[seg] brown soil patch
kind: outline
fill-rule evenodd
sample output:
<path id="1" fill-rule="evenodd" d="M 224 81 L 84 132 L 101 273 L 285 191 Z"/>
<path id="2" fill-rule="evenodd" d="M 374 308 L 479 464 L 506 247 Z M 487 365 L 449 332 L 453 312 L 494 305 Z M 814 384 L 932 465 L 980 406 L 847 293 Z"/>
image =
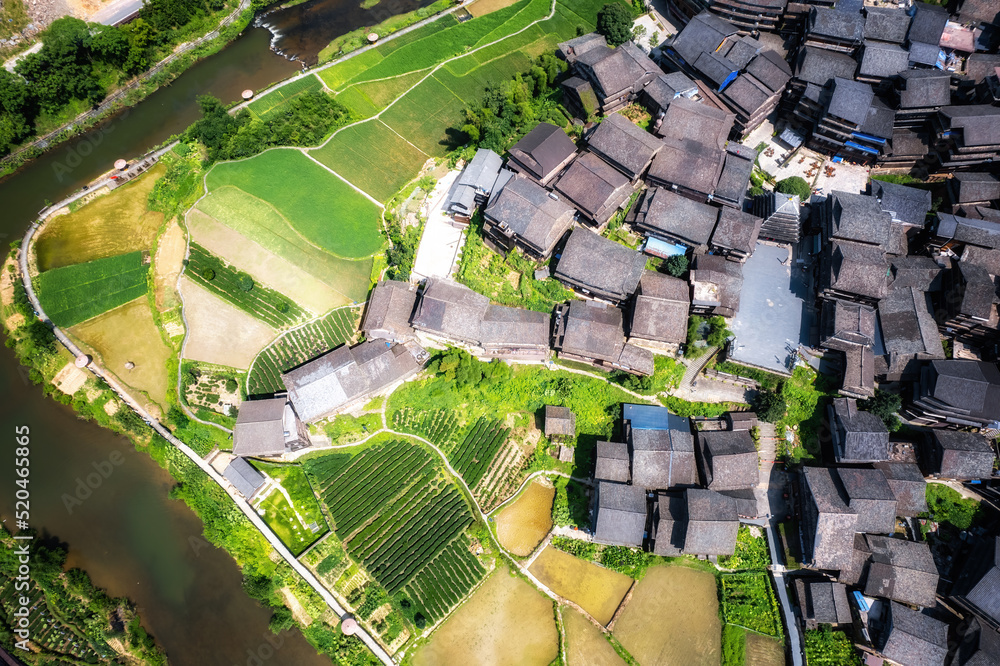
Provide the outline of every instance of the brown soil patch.
<path id="1" fill-rule="evenodd" d="M 8 269 L 8 265 L 12 265 L 12 261 L 8 261 L 3 264 L 0 275 L 0 302 L 5 306 L 9 305 L 13 302 L 15 274 L 11 273 Z"/>
<path id="2" fill-rule="evenodd" d="M 518 0 L 477 0 L 466 6 L 466 10 L 474 17 L 479 17 L 514 4 Z"/>
<path id="3" fill-rule="evenodd" d="M 120 407 L 120 403 L 114 399 L 110 399 L 104 406 L 104 410 L 109 416 L 113 416 L 119 411 Z"/>
<path id="4" fill-rule="evenodd" d="M 246 370 L 256 354 L 277 335 L 275 330 L 196 284 L 185 277 L 181 277 L 180 289 L 185 305 L 185 314 L 189 327 L 184 354 L 185 358 L 221 365 L 225 365 Z"/>
<path id="5" fill-rule="evenodd" d="M 186 235 L 183 229 L 175 221 L 171 221 L 164 232 L 160 237 L 154 264 L 155 303 L 158 310 L 162 312 L 176 306 L 177 302 L 175 287 L 177 279 L 182 269 L 186 251 Z"/>
<path id="6" fill-rule="evenodd" d="M 615 651 L 602 632 L 586 618 L 574 609 L 562 606 L 561 611 L 566 637 L 566 656 L 568 666 L 624 666 L 625 662 Z"/>
<path id="7" fill-rule="evenodd" d="M 313 621 L 311 617 L 291 590 L 287 586 L 280 589 L 281 594 L 286 604 L 289 608 L 295 620 L 305 626 L 309 626 Z"/>
<path id="8" fill-rule="evenodd" d="M 557 594 L 577 604 L 603 625 L 607 626 L 634 581 L 627 576 L 582 560 L 548 545 L 530 566 L 529 571 L 543 584 Z"/>
<path id="9" fill-rule="evenodd" d="M 555 489 L 537 481 L 531 483 L 515 501 L 503 509 L 496 517 L 497 535 L 502 545 L 516 555 L 524 557 L 530 555 L 552 527 L 551 513 Z"/>
<path id="10" fill-rule="evenodd" d="M 75 362 L 71 362 L 66 364 L 52 379 L 52 383 L 60 391 L 68 395 L 73 395 L 84 385 L 88 377 L 85 371 L 76 367 Z"/>
<path id="11" fill-rule="evenodd" d="M 25 321 L 25 317 L 20 313 L 13 313 L 5 322 L 5 326 L 8 331 L 13 331 L 23 325 Z"/>
<path id="12" fill-rule="evenodd" d="M 746 641 L 746 666 L 782 666 L 785 662 L 785 654 L 782 645 L 776 640 L 769 637 L 747 632 Z"/>

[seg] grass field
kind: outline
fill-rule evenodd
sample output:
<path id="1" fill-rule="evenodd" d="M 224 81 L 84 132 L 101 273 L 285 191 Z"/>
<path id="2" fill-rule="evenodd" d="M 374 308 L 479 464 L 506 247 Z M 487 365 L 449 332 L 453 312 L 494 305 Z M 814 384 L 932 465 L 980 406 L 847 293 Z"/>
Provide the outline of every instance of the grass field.
<path id="1" fill-rule="evenodd" d="M 258 512 L 262 514 L 262 518 L 294 555 L 298 555 L 310 544 L 316 540 L 321 532 L 314 532 L 301 521 L 282 493 L 275 488 L 263 501 L 256 505 Z"/>
<path id="2" fill-rule="evenodd" d="M 136 251 L 130 253 L 57 268 L 40 274 L 36 282 L 38 297 L 46 313 L 57 326 L 68 327 L 86 320 L 124 304 L 146 293 L 148 266 L 143 263 L 142 252 Z"/>
<path id="3" fill-rule="evenodd" d="M 316 532 L 317 536 L 324 533 L 328 530 L 328 526 L 319 506 L 318 500 L 310 485 L 305 472 L 300 465 L 276 464 L 253 460 L 252 465 L 280 483 L 291 498 L 295 509 L 305 522 L 307 526 L 314 523 L 321 527 L 320 531 Z"/>
<path id="4" fill-rule="evenodd" d="M 158 163 L 138 178 L 82 206 L 70 213 L 52 218 L 36 240 L 34 246 L 40 271 L 109 257 L 150 248 L 163 219 L 163 214 L 147 211 L 147 198 L 155 182 L 165 173 L 166 167 Z"/>
<path id="5" fill-rule="evenodd" d="M 252 395 L 272 393 L 285 390 L 280 374 L 306 361 L 352 340 L 356 332 L 358 321 L 359 311 L 351 308 L 340 308 L 329 313 L 322 318 L 287 332 L 264 349 L 254 361 L 248 376 L 248 393 Z"/>
<path id="6" fill-rule="evenodd" d="M 426 69 L 387 79 L 350 85 L 344 91 L 337 95 L 336 99 L 346 106 L 360 118 L 367 118 L 384 108 L 392 101 L 415 85 L 430 72 Z"/>
<path id="7" fill-rule="evenodd" d="M 365 300 L 369 288 L 372 263 L 372 258 L 348 260 L 337 257 L 316 246 L 297 233 L 290 223 L 275 210 L 273 206 L 234 187 L 223 187 L 212 191 L 197 204 L 197 210 L 235 231 L 242 236 L 310 274 L 342 296 L 341 305 Z M 193 232 L 197 233 L 197 222 L 189 215 L 188 220 Z"/>
<path id="8" fill-rule="evenodd" d="M 247 274 L 236 269 L 195 243 L 191 243 L 186 274 L 189 278 L 233 304 L 275 328 L 280 328 L 294 324 L 304 319 L 307 315 L 294 301 L 277 292 L 257 283 Z"/>
<path id="9" fill-rule="evenodd" d="M 379 201 L 387 201 L 418 173 L 428 156 L 405 139 L 395 133 L 379 120 L 370 121 L 343 129 L 321 148 L 310 152 L 313 157 L 334 169 L 341 175 Z M 380 145 L 379 151 L 373 151 L 371 145 Z"/>
<path id="10" fill-rule="evenodd" d="M 146 395 L 164 411 L 168 406 L 167 395 L 171 385 L 167 364 L 172 354 L 171 350 L 164 342 L 150 311 L 148 300 L 143 295 L 122 306 L 70 328 L 69 332 L 99 355 L 104 366 L 116 374 L 123 382 Z M 135 363 L 131 370 L 125 367 L 128 362 Z"/>
<path id="11" fill-rule="evenodd" d="M 296 149 L 270 150 L 248 160 L 218 164 L 208 174 L 207 183 L 210 190 L 231 185 L 272 205 L 302 237 L 320 248 L 340 257 L 351 258 L 367 257 L 377 251 L 383 242 L 379 229 L 380 209 L 355 190 Z M 232 211 L 239 216 L 243 211 Z"/>
<path id="12" fill-rule="evenodd" d="M 323 90 L 323 84 L 315 75 L 310 74 L 284 86 L 250 103 L 247 107 L 252 115 L 261 119 L 266 119 L 280 111 L 287 101 L 299 95 L 309 92 L 317 92 Z"/>

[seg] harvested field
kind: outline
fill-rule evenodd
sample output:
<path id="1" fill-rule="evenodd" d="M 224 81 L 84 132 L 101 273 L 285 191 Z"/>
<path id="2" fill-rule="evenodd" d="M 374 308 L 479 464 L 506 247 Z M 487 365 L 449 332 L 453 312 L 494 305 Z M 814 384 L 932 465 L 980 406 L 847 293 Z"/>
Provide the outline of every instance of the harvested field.
<path id="1" fill-rule="evenodd" d="M 287 101 L 307 92 L 317 92 L 323 90 L 323 83 L 314 75 L 307 75 L 272 92 L 250 103 L 247 108 L 253 116 L 262 119 L 266 119 L 280 111 Z"/>
<path id="2" fill-rule="evenodd" d="M 481 666 L 509 664 L 546 666 L 558 657 L 558 639 L 551 600 L 543 596 L 522 579 L 511 576 L 506 566 L 496 570 L 468 601 L 437 629 L 430 641 L 413 654 L 412 661 L 415 666 L 461 665 L 474 664 Z"/>
<path id="3" fill-rule="evenodd" d="M 311 243 L 340 257 L 357 258 L 369 256 L 381 247 L 383 240 L 379 229 L 380 209 L 336 176 L 295 149 L 273 149 L 244 161 L 217 164 L 208 174 L 207 181 L 210 191 L 230 185 L 267 202 L 298 232 Z"/>
<path id="4" fill-rule="evenodd" d="M 608 625 L 619 605 L 633 583 L 632 579 L 624 575 L 582 560 L 548 545 L 534 561 L 529 570 L 537 579 L 557 594 L 577 604 L 603 625 Z"/>
<path id="5" fill-rule="evenodd" d="M 418 173 L 428 156 L 404 138 L 391 130 L 379 120 L 372 120 L 361 124 L 348 127 L 340 131 L 323 147 L 310 151 L 311 155 L 328 166 L 379 201 L 387 201 Z M 392 159 L 386 160 L 385 155 L 391 155 Z"/>
<path id="6" fill-rule="evenodd" d="M 772 638 L 753 633 L 747 631 L 746 642 L 746 666 L 783 666 L 785 662 L 785 652 L 780 642 Z"/>
<path id="7" fill-rule="evenodd" d="M 721 626 L 718 614 L 718 604 L 715 578 L 712 574 L 680 566 L 657 566 L 649 569 L 646 575 L 637 585 L 629 602 L 615 624 L 614 635 L 637 661 L 643 664 L 663 664 L 667 666 L 718 666 L 721 658 Z"/>
<path id="8" fill-rule="evenodd" d="M 155 301 L 157 309 L 162 312 L 175 307 L 178 303 L 176 292 L 176 282 L 183 266 L 186 248 L 186 236 L 185 232 L 176 221 L 171 221 L 164 232 L 160 237 L 155 257 L 153 262 L 154 274 Z"/>
<path id="9" fill-rule="evenodd" d="M 517 0 L 475 0 L 474 2 L 466 6 L 467 11 L 474 17 L 478 18 L 492 12 L 505 8 L 514 4 Z"/>
<path id="10" fill-rule="evenodd" d="M 142 296 L 118 308 L 69 329 L 71 334 L 93 350 L 103 365 L 126 384 L 144 393 L 164 410 L 168 406 L 167 395 L 172 383 L 166 366 L 171 356 L 171 350 L 163 341 L 159 330 L 154 322 L 147 298 Z M 124 367 L 130 362 L 135 364 L 131 370 Z"/>
<path id="11" fill-rule="evenodd" d="M 138 178 L 104 196 L 100 196 L 73 212 L 51 219 L 34 244 L 39 272 L 55 268 L 123 254 L 138 250 L 149 250 L 163 219 L 163 214 L 147 211 L 147 198 L 155 183 L 165 172 L 166 166 L 158 164 Z"/>
<path id="12" fill-rule="evenodd" d="M 530 555 L 552 527 L 552 507 L 555 491 L 554 487 L 534 481 L 526 489 L 514 502 L 507 506 L 496 516 L 497 536 L 502 545 L 516 555 L 523 556 Z"/>
<path id="13" fill-rule="evenodd" d="M 146 293 L 148 267 L 143 261 L 142 252 L 136 251 L 128 254 L 108 257 L 62 267 L 41 273 L 34 282 L 38 297 L 46 313 L 57 326 L 69 327 L 120 306 Z"/>
<path id="14" fill-rule="evenodd" d="M 196 284 L 186 277 L 181 277 L 181 292 L 185 305 L 184 312 L 189 325 L 184 351 L 185 358 L 243 369 L 247 369 L 254 357 L 276 334 L 275 330 Z"/>
<path id="15" fill-rule="evenodd" d="M 68 395 L 73 395 L 84 385 L 88 377 L 88 373 L 80 368 L 76 367 L 75 362 L 69 362 L 53 377 L 52 383 L 60 391 Z"/>
<path id="16" fill-rule="evenodd" d="M 251 275 L 255 281 L 281 293 L 316 314 L 322 313 L 349 302 L 347 298 L 297 265 L 290 262 L 199 211 L 192 211 L 188 217 L 193 241 L 237 268 Z"/>
<path id="17" fill-rule="evenodd" d="M 364 301 L 369 288 L 372 262 L 371 258 L 350 260 L 336 257 L 306 240 L 269 204 L 233 187 L 224 187 L 212 192 L 198 203 L 197 208 L 189 212 L 187 218 L 193 234 L 204 224 L 213 220 L 226 226 L 279 257 L 307 272 L 343 296 L 345 302 Z"/>
<path id="18" fill-rule="evenodd" d="M 624 666 L 626 662 L 617 654 L 602 632 L 580 613 L 570 607 L 562 606 L 561 610 L 564 629 L 566 636 L 566 656 L 568 666 Z"/>

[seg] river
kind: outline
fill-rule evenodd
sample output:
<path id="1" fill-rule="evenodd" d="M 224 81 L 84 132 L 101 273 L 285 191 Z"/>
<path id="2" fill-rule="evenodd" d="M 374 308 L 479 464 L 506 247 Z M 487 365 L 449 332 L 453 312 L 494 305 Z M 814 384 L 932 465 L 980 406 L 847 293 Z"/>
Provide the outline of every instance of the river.
<path id="1" fill-rule="evenodd" d="M 80 421 L 70 409 L 42 396 L 40 388 L 31 385 L 8 348 L 0 351 L 0 441 L 9 445 L 0 447 L 0 516 L 9 526 L 14 504 L 13 443 L 15 425 L 29 425 L 32 437 L 31 484 L 31 526 L 69 544 L 69 564 L 87 570 L 96 584 L 116 596 L 125 595 L 137 604 L 145 626 L 166 650 L 172 663 L 183 666 L 283 665 L 308 666 L 331 663 L 314 651 L 296 629 L 283 635 L 278 650 L 267 643 L 269 613 L 242 591 L 240 569 L 225 551 L 212 547 L 202 539 L 202 522 L 181 502 L 168 499 L 172 478 L 145 454 L 136 452 L 127 441 L 94 425 Z M 52 150 L 0 182 L 0 239 L 6 242 L 19 238 L 45 203 L 57 201 L 109 169 L 115 159 L 135 157 L 186 128 L 198 115 L 196 96 L 211 93 L 226 102 L 234 101 L 245 88 L 261 89 L 296 72 L 302 66 L 269 51 L 270 32 L 253 27 L 221 52 L 204 60 L 130 110 L 122 112 L 86 134 Z M 62 496 L 76 492 L 77 484 L 117 450 L 125 461 L 83 502 L 69 511 Z M 364 24 L 357 12 L 343 11 L 340 25 L 329 18 L 311 36 L 317 44 Z M 322 0 L 330 13 L 340 0 Z M 306 36 L 312 28 L 306 25 L 298 33 Z"/>

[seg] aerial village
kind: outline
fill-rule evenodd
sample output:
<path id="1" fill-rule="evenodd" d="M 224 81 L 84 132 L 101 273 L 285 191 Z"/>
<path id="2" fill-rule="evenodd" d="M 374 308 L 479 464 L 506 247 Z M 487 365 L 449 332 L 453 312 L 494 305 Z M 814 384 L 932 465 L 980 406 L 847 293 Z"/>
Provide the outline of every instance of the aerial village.
<path id="1" fill-rule="evenodd" d="M 681 418 L 662 406 L 623 404 L 620 441 L 596 442 L 590 529 L 581 538 L 670 556 L 691 555 L 714 561 L 734 554 L 740 523 L 765 527 L 772 553 L 797 553 L 799 562 L 773 562 L 793 634 L 825 625 L 847 631 L 867 665 L 954 666 L 1000 664 L 1000 545 L 995 440 L 1000 433 L 997 288 L 1000 271 L 1000 184 L 995 165 L 1000 152 L 1000 6 L 987 0 L 966 0 L 948 5 L 842 0 L 671 0 L 669 19 L 680 29 L 659 45 L 609 47 L 603 35 L 586 34 L 558 45 L 570 69 L 562 84 L 565 98 L 586 125 L 579 143 L 554 124 L 540 123 L 503 156 L 480 148 L 440 202 L 443 223 L 461 230 L 480 214 L 486 247 L 501 255 L 517 251 L 537 263 L 536 280 L 556 279 L 578 296 L 548 313 L 500 305 L 455 280 L 453 272 L 377 283 L 364 310 L 361 345 L 340 347 L 281 375 L 288 392 L 242 404 L 226 476 L 250 499 L 265 481 L 243 458 L 279 456 L 310 446 L 307 424 L 343 412 L 417 375 L 435 349 L 458 347 L 483 360 L 544 364 L 560 359 L 639 376 L 653 375 L 655 355 L 684 356 L 691 316 L 724 317 L 731 335 L 715 353 L 735 364 L 787 377 L 799 365 L 833 376 L 839 393 L 823 416 L 822 457 L 813 465 L 786 472 L 761 450 L 757 413 L 731 412 L 718 419 Z M 930 546 L 924 535 L 933 530 L 925 494 L 928 483 L 945 484 L 980 502 L 989 518 Z M 900 396 L 902 431 L 890 433 L 884 420 L 864 407 L 878 390 Z M 545 435 L 571 444 L 576 430 L 572 411 L 551 405 L 545 409 Z M 811 182 L 822 162 L 826 178 L 807 195 L 774 191 L 774 175 L 796 174 Z M 635 248 L 603 235 L 614 216 L 642 241 Z M 683 279 L 649 268 L 678 254 L 691 262 Z M 637 103 L 651 116 L 648 132 L 618 112 Z M 717 375 L 695 379 L 692 395 L 725 386 Z M 906 178 L 869 178 L 881 174 L 916 174 L 913 187 Z M 572 460 L 572 446 L 561 446 L 559 459 Z M 786 520 L 795 532 L 773 528 Z"/>

